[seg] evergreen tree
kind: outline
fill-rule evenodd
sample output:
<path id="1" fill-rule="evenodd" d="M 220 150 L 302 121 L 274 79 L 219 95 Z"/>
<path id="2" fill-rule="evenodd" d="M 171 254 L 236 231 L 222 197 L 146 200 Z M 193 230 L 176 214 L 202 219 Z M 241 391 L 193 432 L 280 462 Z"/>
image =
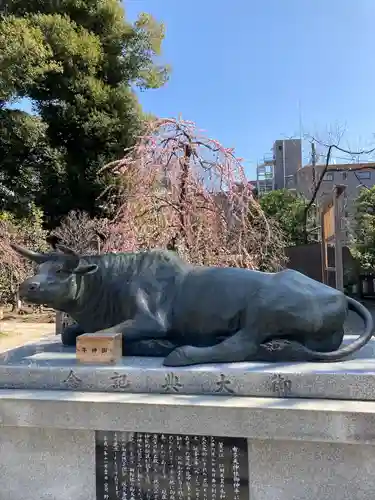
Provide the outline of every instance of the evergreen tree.
<path id="1" fill-rule="evenodd" d="M 165 27 L 146 14 L 141 14 L 134 24 L 127 23 L 121 2 L 116 0 L 8 0 L 2 3 L 0 23 L 0 184 L 13 189 L 22 197 L 26 192 L 41 206 L 51 225 L 55 225 L 61 217 L 73 209 L 83 210 L 94 216 L 101 215 L 103 209 L 96 200 L 106 184 L 97 177 L 98 168 L 122 155 L 123 150 L 133 144 L 142 127 L 144 117 L 134 91 L 135 86 L 145 89 L 161 87 L 168 79 L 169 67 L 155 64 L 155 59 L 160 56 Z M 36 116 L 7 108 L 12 101 L 25 97 L 31 99 Z"/>

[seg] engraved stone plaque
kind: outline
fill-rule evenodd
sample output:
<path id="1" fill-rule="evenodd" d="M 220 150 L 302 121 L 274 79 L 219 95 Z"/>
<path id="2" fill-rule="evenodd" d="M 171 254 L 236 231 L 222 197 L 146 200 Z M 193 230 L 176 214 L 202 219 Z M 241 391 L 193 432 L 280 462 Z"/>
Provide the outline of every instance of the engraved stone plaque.
<path id="1" fill-rule="evenodd" d="M 97 500 L 249 500 L 248 475 L 248 463 L 247 440 L 243 438 L 204 436 L 98 431 L 96 435 L 96 476 Z"/>

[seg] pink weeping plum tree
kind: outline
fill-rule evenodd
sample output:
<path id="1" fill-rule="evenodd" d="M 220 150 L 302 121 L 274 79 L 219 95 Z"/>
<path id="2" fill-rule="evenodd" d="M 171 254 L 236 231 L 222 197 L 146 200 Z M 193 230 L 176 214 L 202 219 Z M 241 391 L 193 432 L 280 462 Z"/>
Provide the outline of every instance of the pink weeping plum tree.
<path id="1" fill-rule="evenodd" d="M 149 123 L 145 132 L 139 139 L 134 147 L 126 151 L 124 157 L 103 167 L 101 173 L 111 172 L 117 181 L 103 193 L 116 208 L 116 214 L 107 227 L 108 235 L 103 251 L 133 251 L 149 248 L 165 248 L 175 251 L 182 257 L 192 263 L 200 265 L 233 266 L 265 270 L 277 270 L 285 263 L 283 235 L 274 221 L 268 220 L 253 195 L 253 187 L 247 180 L 241 158 L 235 157 L 234 150 L 223 147 L 218 141 L 205 137 L 192 122 L 174 119 L 158 119 Z"/>

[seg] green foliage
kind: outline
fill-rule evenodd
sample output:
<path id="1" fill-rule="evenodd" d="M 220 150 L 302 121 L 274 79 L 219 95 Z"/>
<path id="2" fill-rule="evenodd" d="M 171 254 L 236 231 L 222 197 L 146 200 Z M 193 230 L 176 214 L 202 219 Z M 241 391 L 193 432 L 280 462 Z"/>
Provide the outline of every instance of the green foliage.
<path id="1" fill-rule="evenodd" d="M 277 221 L 280 228 L 283 232 L 286 240 L 286 246 L 291 246 L 300 245 L 305 243 L 304 226 L 304 212 L 308 202 L 305 198 L 290 191 L 285 189 L 272 191 L 262 196 L 259 201 L 261 207 L 267 216 Z M 308 242 L 311 241 L 311 230 L 313 227 L 313 218 L 309 213 L 307 224 L 308 238 Z"/>
<path id="2" fill-rule="evenodd" d="M 19 18 L 11 16 L 1 18 L 0 27 L 0 103 L 11 100 L 16 96 L 22 96 L 27 94 L 27 90 L 36 82 L 48 71 L 58 71 L 60 67 L 52 61 L 53 52 L 52 48 L 45 43 L 44 35 L 41 29 L 27 18 Z"/>
<path id="3" fill-rule="evenodd" d="M 29 215 L 18 219 L 14 214 L 6 211 L 0 212 L 0 223 L 3 224 L 2 229 L 6 226 L 8 226 L 8 231 L 1 231 L 2 238 L 6 234 L 7 241 L 14 241 L 36 251 L 45 251 L 49 248 L 46 242 L 47 231 L 43 229 L 43 212 L 32 203 Z"/>
<path id="4" fill-rule="evenodd" d="M 15 194 L 11 197 L 4 192 L 0 192 L 0 210 L 10 210 L 18 216 L 24 216 L 30 213 L 30 199 L 39 201 L 42 190 L 47 187 L 50 194 L 54 193 L 52 186 L 47 186 L 46 182 L 59 168 L 61 160 L 58 149 L 51 148 L 46 137 L 46 124 L 37 117 L 31 116 L 24 112 L 18 110 L 0 109 L 0 183 Z"/>
<path id="5" fill-rule="evenodd" d="M 47 231 L 43 229 L 43 211 L 32 204 L 30 214 L 26 217 L 18 219 L 12 215 L 9 219 L 16 230 L 18 236 L 17 237 L 21 244 L 36 251 L 45 251 L 49 248 L 46 242 Z"/>
<path id="6" fill-rule="evenodd" d="M 0 34 L 0 123 L 4 124 L 0 131 L 0 173 L 4 170 L 0 182 L 17 193 L 19 200 L 26 192 L 42 208 L 52 227 L 72 209 L 87 211 L 92 216 L 102 215 L 103 211 L 97 200 L 105 185 L 105 180 L 96 178 L 98 170 L 104 164 L 120 157 L 124 149 L 132 146 L 143 126 L 144 116 L 132 87 L 136 85 L 143 89 L 161 87 L 168 79 L 169 67 L 156 64 L 155 60 L 161 53 L 161 45 L 165 35 L 165 27 L 147 14 L 141 14 L 133 25 L 126 21 L 125 12 L 119 0 L 61 0 L 57 3 L 51 0 L 8 0 L 1 3 Z M 21 97 L 31 98 L 37 117 L 4 109 L 4 105 Z"/>
<path id="7" fill-rule="evenodd" d="M 371 188 L 362 190 L 355 203 L 354 230 L 354 237 L 351 243 L 351 251 L 353 255 L 358 261 L 361 267 L 365 271 L 374 271 L 375 267 L 375 186 Z"/>

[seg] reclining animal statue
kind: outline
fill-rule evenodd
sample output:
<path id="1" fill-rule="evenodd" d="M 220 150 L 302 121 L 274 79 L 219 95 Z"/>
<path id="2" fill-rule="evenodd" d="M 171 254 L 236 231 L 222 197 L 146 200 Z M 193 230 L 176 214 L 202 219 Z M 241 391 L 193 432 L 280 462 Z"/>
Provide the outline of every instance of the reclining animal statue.
<path id="1" fill-rule="evenodd" d="M 68 314 L 77 322 L 62 331 L 62 345 L 75 346 L 77 336 L 86 333 L 121 333 L 123 338 L 123 355 L 164 357 L 164 366 L 182 366 L 205 363 L 219 363 L 253 361 L 277 362 L 300 361 L 338 361 L 354 353 L 368 342 L 372 335 L 373 323 L 372 316 L 364 306 L 335 289 L 314 280 L 294 270 L 287 270 L 271 273 L 238 268 L 194 266 L 183 261 L 173 252 L 162 250 L 83 256 L 60 244 L 54 252 L 43 254 L 13 244 L 13 250 L 39 265 L 37 273 L 20 284 L 20 297 L 34 304 L 43 304 Z M 344 325 L 349 309 L 355 311 L 363 320 L 364 328 L 359 338 L 348 345 L 341 346 L 344 334 Z"/>

